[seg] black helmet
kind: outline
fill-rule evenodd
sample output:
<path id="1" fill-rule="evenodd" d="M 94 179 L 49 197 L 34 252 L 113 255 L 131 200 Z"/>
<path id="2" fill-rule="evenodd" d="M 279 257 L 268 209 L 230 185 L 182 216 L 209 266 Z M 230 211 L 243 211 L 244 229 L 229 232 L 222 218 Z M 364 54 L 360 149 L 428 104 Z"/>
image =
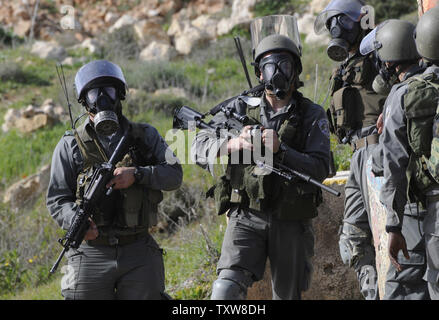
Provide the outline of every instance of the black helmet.
<path id="1" fill-rule="evenodd" d="M 97 86 L 101 86 L 110 85 L 115 86 L 118 92 L 118 96 L 120 100 L 124 100 L 126 95 L 127 85 L 122 70 L 118 65 L 106 60 L 96 60 L 86 64 L 80 68 L 75 77 L 75 86 L 77 97 L 79 103 L 85 103 L 84 95 L 88 89 Z"/>

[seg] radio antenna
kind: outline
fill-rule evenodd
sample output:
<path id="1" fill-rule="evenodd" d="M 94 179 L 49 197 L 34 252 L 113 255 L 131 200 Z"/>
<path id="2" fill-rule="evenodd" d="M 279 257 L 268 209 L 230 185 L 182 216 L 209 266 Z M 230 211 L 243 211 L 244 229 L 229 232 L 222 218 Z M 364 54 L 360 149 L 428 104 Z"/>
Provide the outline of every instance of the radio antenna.
<path id="1" fill-rule="evenodd" d="M 59 81 L 65 96 L 67 102 L 71 124 L 72 129 L 75 129 L 75 124 L 73 120 L 71 109 L 71 104 L 69 100 L 68 93 L 63 66 L 60 62 L 59 64 L 56 65 L 56 69 Z"/>

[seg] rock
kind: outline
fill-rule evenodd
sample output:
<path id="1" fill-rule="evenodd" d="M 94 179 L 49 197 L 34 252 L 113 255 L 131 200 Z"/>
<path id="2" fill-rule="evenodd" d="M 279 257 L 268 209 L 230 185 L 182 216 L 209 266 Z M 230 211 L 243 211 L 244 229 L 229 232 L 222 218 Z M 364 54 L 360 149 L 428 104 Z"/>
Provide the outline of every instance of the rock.
<path id="1" fill-rule="evenodd" d="M 90 38 L 86 38 L 80 45 L 80 47 L 83 48 L 87 49 L 90 53 L 99 53 L 101 49 L 101 47 L 99 43 L 96 39 Z"/>
<path id="2" fill-rule="evenodd" d="M 170 39 L 167 33 L 163 30 L 162 25 L 158 21 L 160 20 L 150 19 L 146 19 L 135 23 L 134 26 L 134 30 L 139 39 L 140 45 L 147 45 L 154 41 L 159 42 L 170 44 Z"/>
<path id="3" fill-rule="evenodd" d="M 36 107 L 32 105 L 30 105 L 23 110 L 22 109 L 21 115 L 22 117 L 27 118 L 31 118 L 38 112 Z"/>
<path id="4" fill-rule="evenodd" d="M 209 39 L 215 39 L 217 34 L 217 27 L 218 21 L 214 19 L 209 15 L 202 15 L 193 20 L 192 20 L 191 24 L 198 29 L 204 31 Z"/>
<path id="5" fill-rule="evenodd" d="M 109 28 L 109 32 L 112 33 L 112 32 L 125 26 L 132 25 L 138 21 L 133 17 L 130 15 L 126 14 L 121 17 Z"/>
<path id="6" fill-rule="evenodd" d="M 4 123 L 2 124 L 2 128 L 3 132 L 7 132 L 12 128 L 14 127 L 17 120 L 21 117 L 21 113 L 20 110 L 16 109 L 8 109 L 4 117 Z"/>
<path id="7" fill-rule="evenodd" d="M 315 14 L 317 15 L 321 13 L 330 2 L 332 0 L 312 0 L 310 4 L 309 5 L 309 11 L 311 14 Z"/>
<path id="8" fill-rule="evenodd" d="M 46 192 L 49 183 L 50 175 L 50 165 L 46 165 L 40 169 L 37 173 L 15 183 L 7 189 L 4 195 L 3 202 L 9 204 L 12 210 L 18 210 L 26 206 L 28 206 L 42 194 L 40 193 Z"/>
<path id="9" fill-rule="evenodd" d="M 149 46 L 142 50 L 139 56 L 139 59 L 143 61 L 153 61 L 160 60 L 167 61 L 171 60 L 177 56 L 177 51 L 171 45 L 154 41 L 152 42 L 151 42 Z"/>
<path id="10" fill-rule="evenodd" d="M 120 17 L 119 14 L 112 12 L 108 12 L 105 14 L 104 21 L 104 22 L 111 25 L 115 23 L 119 18 Z"/>
<path id="11" fill-rule="evenodd" d="M 253 19 L 253 15 L 252 10 L 257 0 L 234 0 L 232 6 L 232 12 L 230 18 L 224 18 L 220 20 L 217 27 L 217 31 L 218 35 L 223 35 L 228 33 L 236 26 L 245 23 L 249 23 Z"/>
<path id="12" fill-rule="evenodd" d="M 305 34 L 307 35 L 311 33 L 314 33 L 314 25 L 315 19 L 316 19 L 314 15 L 310 13 L 305 13 L 304 15 L 298 18 L 297 23 L 299 31 L 301 34 Z"/>
<path id="13" fill-rule="evenodd" d="M 43 59 L 54 59 L 60 61 L 61 61 L 65 58 L 66 54 L 66 52 L 64 48 L 55 42 L 37 41 L 33 44 L 31 51 L 32 54 L 34 54 Z"/>
<path id="14" fill-rule="evenodd" d="M 74 62 L 74 61 L 73 57 L 66 57 L 61 63 L 62 65 L 73 66 Z"/>
<path id="15" fill-rule="evenodd" d="M 29 133 L 52 124 L 53 120 L 50 116 L 46 114 L 40 113 L 41 114 L 36 114 L 33 116 L 29 118 L 20 118 L 16 120 L 15 126 L 17 129 L 23 133 Z"/>
<path id="16" fill-rule="evenodd" d="M 195 46 L 197 46 L 209 39 L 209 37 L 207 33 L 193 26 L 188 26 L 181 35 L 174 38 L 175 48 L 180 54 L 185 55 L 189 54 Z"/>
<path id="17" fill-rule="evenodd" d="M 29 34 L 31 27 L 31 21 L 29 20 L 21 20 L 19 24 L 14 25 L 14 29 L 13 30 L 16 35 L 20 37 L 25 37 Z"/>

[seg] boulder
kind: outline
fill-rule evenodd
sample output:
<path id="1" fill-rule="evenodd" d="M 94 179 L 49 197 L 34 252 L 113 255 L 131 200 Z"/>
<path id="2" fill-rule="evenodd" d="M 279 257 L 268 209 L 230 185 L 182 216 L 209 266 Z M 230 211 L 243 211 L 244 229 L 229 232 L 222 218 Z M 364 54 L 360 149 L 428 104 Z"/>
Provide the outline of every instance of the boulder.
<path id="1" fill-rule="evenodd" d="M 125 14 L 119 18 L 109 29 L 110 34 L 111 33 L 118 29 L 122 28 L 122 27 L 135 24 L 137 20 L 132 16 L 128 14 Z"/>
<path id="2" fill-rule="evenodd" d="M 66 52 L 64 48 L 60 45 L 55 42 L 37 41 L 33 44 L 33 45 L 31 49 L 31 53 L 34 54 L 43 59 L 56 59 L 54 60 L 62 61 L 66 56 Z"/>
<path id="3" fill-rule="evenodd" d="M 155 61 L 160 60 L 167 61 L 171 60 L 177 56 L 177 52 L 174 47 L 168 44 L 154 41 L 153 40 L 146 48 L 142 50 L 138 58 L 143 61 Z"/>
<path id="4" fill-rule="evenodd" d="M 235 26 L 248 23 L 253 19 L 253 15 L 252 10 L 255 4 L 256 4 L 256 0 L 234 0 L 232 6 L 232 12 L 230 18 L 224 18 L 219 21 L 217 28 L 217 34 L 220 36 L 229 33 Z"/>
<path id="5" fill-rule="evenodd" d="M 161 19 L 144 19 L 134 24 L 134 30 L 138 38 L 141 45 L 149 45 L 152 41 L 160 42 L 168 44 L 170 43 L 170 39 L 167 33 L 163 29 L 160 23 Z"/>
<path id="6" fill-rule="evenodd" d="M 46 192 L 49 183 L 50 175 L 50 165 L 44 165 L 37 173 L 23 179 L 15 183 L 7 189 L 4 195 L 3 202 L 9 205 L 13 210 L 18 210 L 26 206 L 30 205 L 44 192 Z"/>

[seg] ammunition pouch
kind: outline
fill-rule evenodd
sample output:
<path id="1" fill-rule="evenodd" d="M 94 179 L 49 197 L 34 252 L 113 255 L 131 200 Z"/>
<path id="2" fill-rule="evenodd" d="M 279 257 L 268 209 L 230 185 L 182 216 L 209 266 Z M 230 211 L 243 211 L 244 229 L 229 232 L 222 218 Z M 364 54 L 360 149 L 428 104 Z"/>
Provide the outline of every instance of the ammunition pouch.
<path id="1" fill-rule="evenodd" d="M 348 86 L 340 89 L 334 92 L 330 108 L 333 120 L 334 129 L 340 143 L 346 143 L 345 137 L 349 139 L 352 132 L 362 128 L 362 124 L 364 108 L 361 96 L 359 91 L 356 87 Z"/>

